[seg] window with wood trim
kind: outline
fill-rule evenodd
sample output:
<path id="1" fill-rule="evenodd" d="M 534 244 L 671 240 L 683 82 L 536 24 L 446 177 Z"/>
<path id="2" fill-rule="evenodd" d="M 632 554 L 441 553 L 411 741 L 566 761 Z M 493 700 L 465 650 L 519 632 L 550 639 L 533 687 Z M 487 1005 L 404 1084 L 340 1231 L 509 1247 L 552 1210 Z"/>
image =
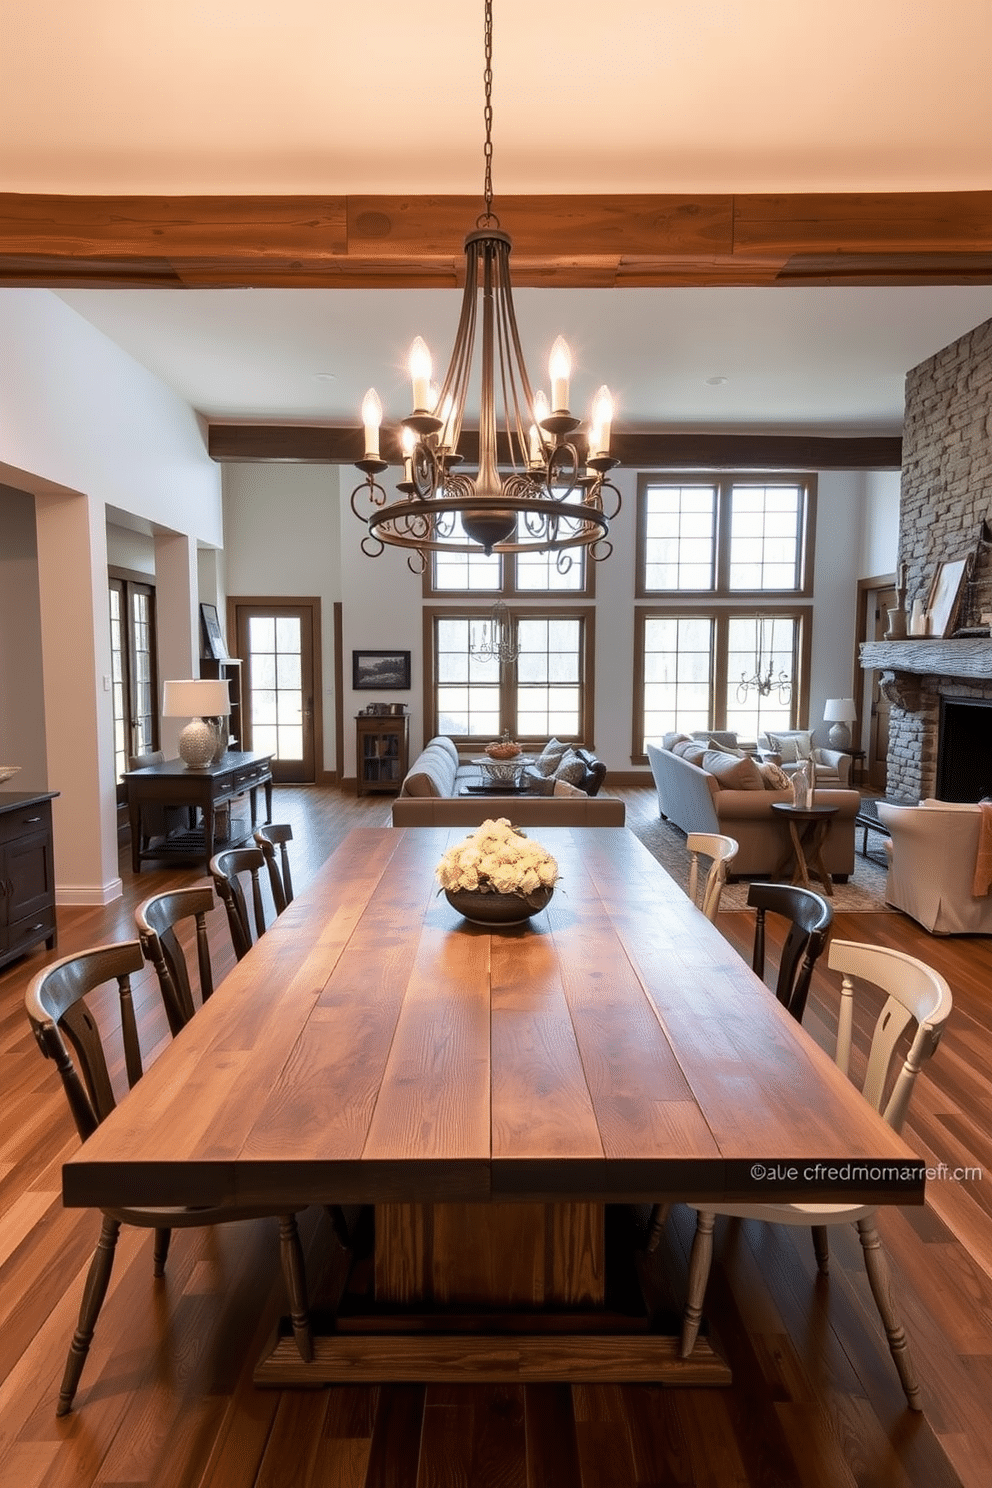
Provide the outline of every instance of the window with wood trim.
<path id="1" fill-rule="evenodd" d="M 659 744 L 666 733 L 678 730 L 687 733 L 707 729 L 731 729 L 743 739 L 754 740 L 767 729 L 795 727 L 798 719 L 807 716 L 811 610 L 808 606 L 760 610 L 727 605 L 706 607 L 677 605 L 662 607 L 639 606 L 635 613 L 635 695 L 632 758 L 643 763 L 647 742 Z M 752 683 L 760 662 L 762 677 L 771 676 L 772 686 L 764 692 Z"/>
<path id="2" fill-rule="evenodd" d="M 594 592 L 594 563 L 588 562 L 583 548 L 561 552 L 527 552 L 486 555 L 480 553 L 439 552 L 431 554 L 424 580 L 424 597 L 428 598 L 465 594 L 490 594 L 495 598 L 539 594 L 569 594 L 589 598 Z M 456 516 L 452 547 L 465 540 L 459 520 Z"/>
<path id="3" fill-rule="evenodd" d="M 109 580 L 115 767 L 119 800 L 124 798 L 123 774 L 129 767 L 130 757 L 158 749 L 157 673 L 155 629 L 155 587 L 146 580 L 128 575 L 120 570 L 110 570 Z"/>
<path id="4" fill-rule="evenodd" d="M 641 476 L 638 491 L 637 548 L 637 593 L 640 598 L 670 593 L 709 593 L 727 597 L 754 594 L 805 597 L 812 592 L 815 479 L 812 475 L 737 475 Z"/>
<path id="5" fill-rule="evenodd" d="M 564 740 L 592 744 L 594 619 L 592 608 L 520 608 L 510 611 L 510 629 L 520 654 L 513 660 L 503 662 L 478 655 L 490 609 L 463 608 L 425 609 L 425 711 L 429 734 L 447 734 L 461 747 L 483 746 L 506 731 L 525 744 L 543 743 L 553 734 Z"/>

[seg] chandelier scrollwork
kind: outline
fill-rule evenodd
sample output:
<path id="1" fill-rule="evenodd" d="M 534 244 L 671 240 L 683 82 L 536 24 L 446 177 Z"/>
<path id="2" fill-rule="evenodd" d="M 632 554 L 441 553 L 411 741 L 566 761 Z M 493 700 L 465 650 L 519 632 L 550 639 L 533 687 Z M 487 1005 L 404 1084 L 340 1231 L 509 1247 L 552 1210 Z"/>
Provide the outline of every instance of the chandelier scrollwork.
<path id="1" fill-rule="evenodd" d="M 584 549 L 595 562 L 610 555 L 609 525 L 621 508 L 620 492 L 606 477 L 619 461 L 609 455 L 614 408 L 609 390 L 603 385 L 594 399 L 583 457 L 571 438 L 581 423 L 569 410 L 571 361 L 567 345 L 559 336 L 548 359 L 551 396 L 533 390 L 526 370 L 512 298 L 509 265 L 511 242 L 492 210 L 492 0 L 485 0 L 485 209 L 464 241 L 467 275 L 451 359 L 439 391 L 433 390 L 430 352 L 419 336 L 410 351 L 413 410 L 403 421 L 403 480 L 397 484 L 401 499 L 390 501 L 378 478 L 389 466 L 380 454 L 381 403 L 371 388 L 364 399 L 365 458 L 356 464 L 366 478 L 351 494 L 352 511 L 369 528 L 360 545 L 366 556 L 379 556 L 387 545 L 408 549 L 408 566 L 423 572 L 429 552 L 472 553 L 555 552 L 561 572 L 571 566 L 571 550 Z M 466 458 L 459 450 L 467 400 L 474 375 L 477 334 L 480 342 L 478 455 L 474 475 L 460 469 Z"/>

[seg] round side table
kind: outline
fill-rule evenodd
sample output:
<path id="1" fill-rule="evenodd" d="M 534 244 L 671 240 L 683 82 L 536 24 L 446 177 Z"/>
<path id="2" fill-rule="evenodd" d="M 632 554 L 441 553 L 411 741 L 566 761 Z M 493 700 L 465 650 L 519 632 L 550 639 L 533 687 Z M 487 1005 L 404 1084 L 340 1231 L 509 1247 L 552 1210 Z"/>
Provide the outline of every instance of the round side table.
<path id="1" fill-rule="evenodd" d="M 840 808 L 832 805 L 811 806 L 802 808 L 783 802 L 772 802 L 770 808 L 787 822 L 790 838 L 789 847 L 776 869 L 775 876 L 779 876 L 787 870 L 791 859 L 795 866 L 791 882 L 809 889 L 811 872 L 819 879 L 827 895 L 832 896 L 832 880 L 822 861 L 822 847 L 830 826 L 830 821 Z"/>

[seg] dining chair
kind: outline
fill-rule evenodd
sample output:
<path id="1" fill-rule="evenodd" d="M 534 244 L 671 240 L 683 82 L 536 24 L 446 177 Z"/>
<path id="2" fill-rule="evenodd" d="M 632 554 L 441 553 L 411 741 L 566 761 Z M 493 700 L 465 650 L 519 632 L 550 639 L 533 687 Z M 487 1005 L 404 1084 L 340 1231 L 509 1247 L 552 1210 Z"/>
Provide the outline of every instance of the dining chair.
<path id="1" fill-rule="evenodd" d="M 209 869 L 216 890 L 225 907 L 236 957 L 241 961 L 251 948 L 253 939 L 245 892 L 240 879 L 240 874 L 247 874 L 250 880 L 253 913 L 256 935 L 259 939 L 266 929 L 259 874 L 264 862 L 263 854 L 258 847 L 228 849 L 217 854 L 210 860 Z"/>
<path id="2" fill-rule="evenodd" d="M 697 902 L 700 854 L 711 858 L 712 862 L 704 886 L 700 908 L 709 920 L 714 921 L 718 910 L 722 891 L 727 879 L 728 867 L 738 853 L 739 845 L 736 839 L 721 834 L 699 833 L 689 833 L 685 842 L 690 855 L 690 869 L 687 893 L 693 904 Z"/>
<path id="3" fill-rule="evenodd" d="M 156 972 L 171 1033 L 175 1035 L 192 1017 L 196 1007 L 187 958 L 176 932 L 176 927 L 191 921 L 194 927 L 200 1000 L 201 1006 L 213 993 L 213 977 L 205 916 L 215 907 L 213 888 L 204 885 L 158 894 L 145 899 L 133 912 L 142 952 Z"/>
<path id="4" fill-rule="evenodd" d="M 289 824 L 270 824 L 259 827 L 253 834 L 255 842 L 262 854 L 268 870 L 275 911 L 279 915 L 293 899 L 294 895 L 289 859 L 286 843 L 294 838 L 292 828 Z M 276 853 L 277 846 L 279 850 L 278 860 Z"/>
<path id="5" fill-rule="evenodd" d="M 833 918 L 833 910 L 827 900 L 815 892 L 797 886 L 778 884 L 750 883 L 746 903 L 756 910 L 755 933 L 752 968 L 759 977 L 764 978 L 767 912 L 777 914 L 789 922 L 790 927 L 782 949 L 775 991 L 777 998 L 798 1021 L 802 1022 L 815 964 L 827 943 Z"/>
<path id="6" fill-rule="evenodd" d="M 890 948 L 837 940 L 831 943 L 827 964 L 842 975 L 835 1062 L 849 1076 L 855 981 L 869 982 L 888 994 L 873 1030 L 862 1093 L 897 1133 L 901 1130 L 920 1066 L 934 1054 L 953 1004 L 946 978 L 920 960 Z M 920 1393 L 905 1334 L 896 1307 L 890 1271 L 877 1231 L 874 1207 L 853 1204 L 757 1202 L 699 1206 L 689 1265 L 688 1295 L 683 1320 L 681 1355 L 687 1358 L 697 1339 L 712 1256 L 714 1223 L 717 1215 L 811 1227 L 819 1274 L 829 1274 L 828 1226 L 853 1223 L 857 1226 L 869 1282 L 909 1406 L 914 1411 L 922 1410 Z M 891 1073 L 898 1060 L 897 1044 L 909 1029 L 909 1047 L 887 1096 Z"/>
<path id="7" fill-rule="evenodd" d="M 55 1061 L 80 1138 L 85 1141 L 117 1105 L 99 1026 L 86 1002 L 86 996 L 116 979 L 128 1089 L 133 1088 L 143 1073 L 130 981 L 131 975 L 143 968 L 142 947 L 136 940 L 89 949 L 51 964 L 32 979 L 25 994 L 26 1011 L 42 1054 Z M 197 1207 L 104 1209 L 100 1236 L 90 1264 L 76 1328 L 65 1367 L 56 1413 L 63 1417 L 71 1408 L 110 1280 L 116 1246 L 122 1223 L 155 1230 L 154 1276 L 163 1277 L 172 1229 L 209 1226 L 216 1223 L 272 1216 L 271 1206 L 210 1205 Z M 289 1299 L 294 1338 L 302 1358 L 309 1361 L 313 1354 L 303 1253 L 295 1216 L 306 1204 L 279 1214 L 281 1261 Z"/>

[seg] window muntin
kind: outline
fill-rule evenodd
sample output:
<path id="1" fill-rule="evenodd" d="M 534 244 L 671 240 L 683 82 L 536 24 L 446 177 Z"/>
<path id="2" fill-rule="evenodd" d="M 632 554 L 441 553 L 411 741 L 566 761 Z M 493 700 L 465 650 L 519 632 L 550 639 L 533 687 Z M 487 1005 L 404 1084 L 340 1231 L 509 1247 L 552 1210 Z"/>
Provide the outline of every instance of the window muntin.
<path id="1" fill-rule="evenodd" d="M 124 799 L 123 776 L 132 757 L 158 748 L 158 722 L 154 615 L 154 587 L 149 583 L 126 577 L 112 571 L 108 583 L 111 652 L 115 769 L 119 798 Z"/>
<path id="2" fill-rule="evenodd" d="M 515 661 L 484 660 L 471 653 L 490 611 L 426 611 L 426 634 L 431 672 L 427 679 L 427 707 L 432 732 L 448 734 L 463 746 L 484 745 L 505 731 L 522 740 L 544 741 L 552 734 L 579 742 L 586 741 L 592 721 L 591 655 L 593 622 L 591 611 L 509 612 L 512 632 L 520 649 Z"/>
<path id="3" fill-rule="evenodd" d="M 437 552 L 431 554 L 425 579 L 425 596 L 488 593 L 496 597 L 543 593 L 592 594 L 589 571 L 595 566 L 588 563 L 584 548 L 567 551 L 560 568 L 557 562 L 559 554 L 555 552 L 524 552 L 493 555 Z M 465 541 L 460 518 L 456 516 L 451 545 Z M 570 500 L 581 501 L 582 492 L 577 490 Z M 518 531 L 522 532 L 523 516 L 518 519 Z"/>
<path id="4" fill-rule="evenodd" d="M 810 609 L 794 607 L 771 616 L 757 610 L 745 612 L 723 605 L 665 609 L 638 608 L 636 615 L 637 658 L 635 720 L 632 759 L 642 761 L 648 741 L 659 745 L 665 733 L 678 729 L 687 733 L 705 729 L 734 729 L 743 738 L 752 740 L 771 727 L 791 727 L 806 713 Z M 755 687 L 744 689 L 741 682 L 755 674 L 759 637 L 763 655 L 762 676 L 770 667 L 774 684 L 763 698 Z M 777 683 L 781 671 L 791 680 L 791 691 L 784 694 Z"/>
<path id="5" fill-rule="evenodd" d="M 812 569 L 812 506 L 816 496 L 813 477 L 731 475 L 678 481 L 651 476 L 641 477 L 638 496 L 638 559 L 637 592 L 640 598 L 665 594 L 708 593 L 729 598 L 747 593 L 790 596 L 810 593 Z"/>
<path id="6" fill-rule="evenodd" d="M 801 586 L 803 491 L 799 485 L 735 486 L 730 493 L 730 525 L 728 587 L 734 591 L 797 591 Z"/>

